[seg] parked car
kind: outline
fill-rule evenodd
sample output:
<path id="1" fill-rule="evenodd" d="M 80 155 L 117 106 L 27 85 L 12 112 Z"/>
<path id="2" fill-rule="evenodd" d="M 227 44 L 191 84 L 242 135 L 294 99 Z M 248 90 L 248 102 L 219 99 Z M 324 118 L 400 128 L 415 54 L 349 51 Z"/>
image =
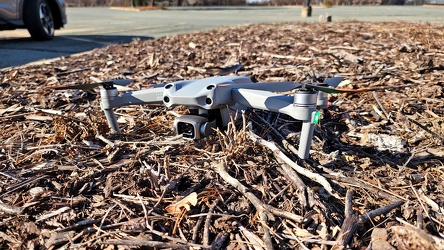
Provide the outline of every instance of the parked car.
<path id="1" fill-rule="evenodd" d="M 55 29 L 60 29 L 67 23 L 67 19 L 65 9 L 65 0 L 0 0 L 0 30 L 11 30 L 19 28 L 27 28 L 32 38 L 39 40 L 49 40 L 53 38 Z"/>

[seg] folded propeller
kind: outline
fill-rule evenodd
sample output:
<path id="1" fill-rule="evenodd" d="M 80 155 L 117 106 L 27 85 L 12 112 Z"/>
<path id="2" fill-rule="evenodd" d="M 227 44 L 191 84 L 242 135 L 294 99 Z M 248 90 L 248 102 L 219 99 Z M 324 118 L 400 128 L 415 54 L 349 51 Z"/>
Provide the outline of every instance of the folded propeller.
<path id="1" fill-rule="evenodd" d="M 126 86 L 128 85 L 136 79 L 119 79 L 117 80 L 108 80 L 100 82 L 88 84 L 75 85 L 59 86 L 48 86 L 49 89 L 60 90 L 68 90 L 72 89 L 85 90 L 91 90 L 98 87 L 102 86 L 106 89 L 113 86 L 113 85 Z"/>

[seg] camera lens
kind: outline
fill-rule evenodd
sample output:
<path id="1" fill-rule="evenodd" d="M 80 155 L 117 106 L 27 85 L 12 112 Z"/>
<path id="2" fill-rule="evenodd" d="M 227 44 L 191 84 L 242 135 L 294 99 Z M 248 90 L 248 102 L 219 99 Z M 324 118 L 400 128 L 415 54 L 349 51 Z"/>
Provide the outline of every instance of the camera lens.
<path id="1" fill-rule="evenodd" d="M 189 123 L 180 122 L 177 124 L 178 132 L 178 133 L 183 135 L 185 138 L 189 138 L 193 139 L 195 138 L 194 127 L 193 125 Z"/>

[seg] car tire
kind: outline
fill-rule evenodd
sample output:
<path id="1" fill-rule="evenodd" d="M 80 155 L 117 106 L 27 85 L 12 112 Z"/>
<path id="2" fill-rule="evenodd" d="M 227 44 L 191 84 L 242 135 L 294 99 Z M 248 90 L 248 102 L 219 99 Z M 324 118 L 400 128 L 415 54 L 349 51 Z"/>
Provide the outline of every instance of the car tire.
<path id="1" fill-rule="evenodd" d="M 24 16 L 24 21 L 27 28 L 32 38 L 36 40 L 50 40 L 54 37 L 55 25 L 53 15 L 49 3 L 45 0 L 29 0 L 31 1 L 26 1 L 23 12 Z"/>

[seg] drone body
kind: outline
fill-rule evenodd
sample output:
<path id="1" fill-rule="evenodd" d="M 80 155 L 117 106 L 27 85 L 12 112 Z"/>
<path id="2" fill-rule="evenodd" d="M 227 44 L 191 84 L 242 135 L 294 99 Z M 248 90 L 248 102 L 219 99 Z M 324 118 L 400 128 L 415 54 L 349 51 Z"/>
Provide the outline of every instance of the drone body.
<path id="1" fill-rule="evenodd" d="M 114 85 L 128 85 L 133 79 L 112 80 L 90 84 L 66 86 L 55 86 L 47 87 L 55 90 L 78 89 L 88 90 L 100 86 L 101 108 L 104 112 L 112 133 L 121 133 L 113 109 L 124 106 L 147 104 L 162 104 L 167 107 L 178 106 L 185 106 L 190 112 L 175 119 L 174 126 L 176 132 L 187 138 L 197 140 L 207 136 L 214 132 L 215 128 L 223 128 L 227 126 L 233 116 L 240 111 L 252 108 L 282 113 L 302 122 L 302 127 L 299 141 L 298 156 L 302 159 L 308 159 L 315 125 L 321 117 L 318 108 L 325 109 L 328 103 L 328 94 L 349 93 L 356 93 L 372 91 L 384 91 L 390 88 L 406 87 L 410 85 L 396 86 L 380 86 L 371 88 L 349 89 L 341 89 L 336 87 L 345 79 L 339 76 L 327 79 L 320 84 L 285 82 L 253 82 L 249 76 L 221 76 L 200 79 L 179 81 L 170 83 L 153 85 L 151 88 L 120 94 Z M 237 65 L 224 73 L 229 73 L 233 70 L 237 71 L 241 66 Z M 295 89 L 293 96 L 281 94 Z"/>
<path id="2" fill-rule="evenodd" d="M 310 89 L 297 90 L 292 97 L 274 92 L 286 92 L 302 85 L 291 82 L 253 82 L 249 76 L 223 76 L 206 78 L 198 80 L 188 80 L 156 85 L 149 89 L 125 93 L 120 95 L 115 87 L 111 84 L 103 85 L 100 92 L 101 98 L 101 107 L 104 112 L 111 129 L 112 133 L 120 133 L 119 127 L 113 109 L 121 106 L 145 104 L 163 104 L 168 107 L 181 105 L 188 107 L 189 113 L 175 119 L 174 126 L 177 133 L 191 139 L 200 139 L 212 133 L 214 128 L 222 128 L 228 125 L 231 115 L 248 108 L 253 108 L 286 114 L 303 122 L 299 145 L 298 156 L 303 159 L 308 158 L 314 127 L 319 119 L 319 113 L 317 106 L 325 106 L 327 100 L 322 92 Z"/>
<path id="3" fill-rule="evenodd" d="M 179 81 L 170 83 L 153 85 L 151 88 L 120 94 L 114 85 L 128 85 L 133 79 L 113 80 L 90 84 L 67 86 L 54 86 L 49 88 L 60 90 L 69 89 L 89 89 L 100 86 L 101 108 L 104 112 L 112 133 L 121 133 L 113 109 L 124 106 L 147 104 L 162 104 L 167 107 L 178 106 L 186 106 L 189 113 L 176 118 L 174 125 L 176 132 L 187 138 L 197 140 L 207 136 L 214 132 L 215 128 L 223 128 L 227 126 L 233 116 L 240 111 L 252 108 L 282 113 L 302 122 L 302 128 L 299 141 L 298 156 L 302 159 L 308 158 L 315 125 L 319 120 L 320 116 L 318 108 L 327 108 L 328 93 L 362 92 L 370 89 L 337 89 L 329 87 L 337 87 L 344 79 L 340 77 L 334 77 L 326 80 L 320 85 L 314 85 L 307 83 L 302 84 L 291 82 L 253 82 L 249 76 L 221 76 L 200 79 Z M 281 93 L 296 89 L 292 97 Z"/>

